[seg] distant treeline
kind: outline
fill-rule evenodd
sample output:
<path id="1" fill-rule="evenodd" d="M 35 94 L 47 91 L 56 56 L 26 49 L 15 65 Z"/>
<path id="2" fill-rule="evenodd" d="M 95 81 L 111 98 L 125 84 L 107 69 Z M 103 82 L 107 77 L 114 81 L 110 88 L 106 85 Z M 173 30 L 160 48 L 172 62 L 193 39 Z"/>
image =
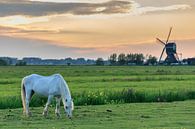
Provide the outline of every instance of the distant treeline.
<path id="1" fill-rule="evenodd" d="M 0 65 L 14 65 L 18 66 L 33 65 L 142 65 L 146 64 L 149 65 L 153 65 L 157 64 L 157 58 L 151 55 L 144 56 L 143 54 L 135 53 L 136 54 L 131 53 L 126 55 L 122 53 L 118 55 L 115 53 L 111 55 L 110 55 L 108 59 L 106 60 L 102 59 L 104 58 L 99 58 L 95 60 L 91 59 L 79 58 L 75 59 L 68 57 L 70 58 L 60 59 L 43 59 L 35 57 L 26 57 L 21 60 L 16 59 L 18 58 L 4 57 L 0 57 Z"/>
<path id="2" fill-rule="evenodd" d="M 14 65 L 18 66 L 31 65 L 95 65 L 95 60 L 82 58 L 73 59 L 73 58 L 57 59 L 43 59 L 35 57 L 26 57 L 20 60 L 16 58 L 6 57 L 0 57 L 0 65 Z"/>
<path id="3" fill-rule="evenodd" d="M 32 65 L 99 65 L 97 66 L 108 65 L 114 66 L 121 65 L 119 66 L 128 65 L 156 65 L 158 64 L 157 57 L 150 55 L 145 55 L 141 53 L 130 53 L 126 54 L 124 53 L 118 54 L 114 53 L 110 55 L 107 60 L 104 60 L 104 59 L 100 57 L 95 60 L 96 59 L 91 59 L 79 58 L 75 59 L 68 57 L 70 58 L 60 59 L 43 59 L 35 57 L 28 57 L 21 59 L 23 60 L 18 60 L 17 58 L 5 57 L 0 57 L 0 66 L 13 65 L 19 66 Z M 195 58 L 188 58 L 183 60 L 181 64 L 184 65 L 195 65 Z"/>
<path id="4" fill-rule="evenodd" d="M 112 53 L 114 54 L 111 54 L 108 60 L 110 65 L 156 65 L 157 63 L 157 57 L 151 55 L 147 55 L 145 56 L 141 53 L 132 53 L 126 54 L 122 53 L 118 55 L 116 53 Z M 96 61 L 96 65 L 104 65 L 104 61 L 103 58 L 98 58 Z"/>
<path id="5" fill-rule="evenodd" d="M 0 59 L 0 66 L 4 66 L 8 65 L 6 61 L 2 59 Z"/>

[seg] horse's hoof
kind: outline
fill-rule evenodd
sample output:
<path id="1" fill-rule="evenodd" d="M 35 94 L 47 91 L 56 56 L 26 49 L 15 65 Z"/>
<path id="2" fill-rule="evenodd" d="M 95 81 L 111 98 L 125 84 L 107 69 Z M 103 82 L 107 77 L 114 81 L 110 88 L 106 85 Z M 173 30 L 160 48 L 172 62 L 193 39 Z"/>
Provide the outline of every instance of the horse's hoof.
<path id="1" fill-rule="evenodd" d="M 27 117 L 31 117 L 32 115 L 32 113 L 30 111 L 28 114 L 27 112 Z"/>
<path id="2" fill-rule="evenodd" d="M 59 119 L 61 117 L 60 113 L 56 113 L 56 117 Z"/>
<path id="3" fill-rule="evenodd" d="M 44 111 L 43 114 L 44 117 L 47 117 L 48 116 L 48 112 L 46 111 Z"/>

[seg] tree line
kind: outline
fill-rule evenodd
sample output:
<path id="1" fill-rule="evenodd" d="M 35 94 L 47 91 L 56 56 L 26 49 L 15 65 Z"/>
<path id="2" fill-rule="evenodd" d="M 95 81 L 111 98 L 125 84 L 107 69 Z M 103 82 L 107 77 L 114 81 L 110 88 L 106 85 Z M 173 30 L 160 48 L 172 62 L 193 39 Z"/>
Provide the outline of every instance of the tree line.
<path id="1" fill-rule="evenodd" d="M 149 55 L 144 56 L 142 53 L 132 53 L 126 54 L 122 53 L 118 55 L 115 53 L 114 53 L 110 55 L 108 59 L 110 65 L 114 65 L 112 66 L 119 65 L 156 65 L 157 63 L 157 58 L 155 56 Z M 104 62 L 103 58 L 98 58 L 96 61 L 96 65 L 104 65 L 105 61 Z"/>
<path id="2" fill-rule="evenodd" d="M 110 65 L 114 66 L 121 65 L 156 65 L 157 63 L 157 58 L 155 56 L 149 55 L 144 56 L 142 53 L 132 53 L 126 54 L 122 53 L 117 55 L 118 54 L 114 53 L 109 56 L 108 60 L 104 60 L 103 58 L 99 58 L 96 60 L 89 60 L 92 66 L 93 65 Z M 22 60 L 18 60 L 16 64 L 14 65 L 19 66 L 23 66 L 27 65 L 27 62 L 26 62 Z M 10 62 L 3 59 L 0 59 L 0 66 L 2 66 L 11 65 L 8 63 Z M 85 60 L 84 58 L 80 58 L 76 60 L 79 60 L 77 61 L 84 62 Z M 67 58 L 66 60 L 70 60 L 72 61 L 71 57 L 70 59 Z"/>
<path id="3" fill-rule="evenodd" d="M 1 59 L 0 60 L 0 66 L 4 66 L 8 65 L 6 61 Z"/>
<path id="4" fill-rule="evenodd" d="M 8 62 L 2 59 L 0 59 L 0 66 L 6 66 L 10 65 Z M 14 65 L 19 66 L 25 66 L 26 64 L 27 63 L 23 61 L 19 61 Z"/>

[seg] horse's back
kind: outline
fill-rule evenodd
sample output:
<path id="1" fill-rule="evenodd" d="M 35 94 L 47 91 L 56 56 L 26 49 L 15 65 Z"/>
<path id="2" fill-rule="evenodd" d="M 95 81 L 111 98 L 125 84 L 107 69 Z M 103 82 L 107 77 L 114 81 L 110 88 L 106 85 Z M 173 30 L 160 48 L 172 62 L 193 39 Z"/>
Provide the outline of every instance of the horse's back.
<path id="1" fill-rule="evenodd" d="M 28 84 L 29 88 L 30 89 L 31 89 L 39 94 L 46 95 L 46 96 L 52 92 L 58 92 L 60 91 L 59 86 L 61 82 L 62 76 L 59 74 L 54 74 L 50 76 L 44 76 L 36 74 L 32 74 L 30 75 L 25 77 L 25 82 L 27 86 Z"/>
<path id="2" fill-rule="evenodd" d="M 45 76 L 37 74 L 33 74 L 29 75 L 23 78 L 26 79 L 48 79 L 59 78 L 63 78 L 61 74 L 54 74 L 49 76 Z"/>

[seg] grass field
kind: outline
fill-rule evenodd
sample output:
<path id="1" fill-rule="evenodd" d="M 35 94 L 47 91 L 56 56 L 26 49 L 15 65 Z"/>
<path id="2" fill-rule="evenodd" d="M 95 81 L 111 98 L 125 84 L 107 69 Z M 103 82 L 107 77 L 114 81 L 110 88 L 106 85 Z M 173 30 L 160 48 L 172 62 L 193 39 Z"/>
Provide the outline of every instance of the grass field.
<path id="1" fill-rule="evenodd" d="M 59 129 L 68 128 L 72 129 L 77 128 L 89 129 L 102 128 L 113 128 L 117 129 L 126 128 L 135 128 L 172 129 L 193 129 L 195 126 L 195 99 L 195 66 L 168 66 L 166 67 L 160 66 L 104 66 L 100 67 L 96 66 L 26 66 L 22 67 L 10 66 L 6 67 L 0 67 L 0 128 L 4 129 L 9 128 L 16 128 L 20 129 L 25 128 L 52 129 L 56 128 Z M 64 115 L 61 119 L 57 119 L 54 115 L 54 111 L 53 104 L 50 110 L 50 114 L 48 118 L 43 118 L 41 114 L 45 103 L 46 99 L 39 96 L 34 96 L 31 102 L 33 117 L 27 118 L 22 115 L 22 108 L 20 93 L 21 83 L 22 77 L 34 73 L 45 75 L 50 75 L 56 73 L 60 73 L 68 83 L 70 89 L 76 106 L 75 108 L 73 121 L 67 120 Z"/>
<path id="2" fill-rule="evenodd" d="M 56 118 L 54 114 L 54 108 L 50 108 L 49 116 L 46 118 L 43 117 L 41 113 L 42 113 L 43 107 L 37 108 L 32 109 L 33 116 L 31 118 L 27 118 L 21 115 L 22 113 L 22 109 L 8 109 L 0 110 L 0 127 L 3 129 L 35 129 L 100 129 L 98 128 L 107 129 L 194 129 L 195 125 L 195 109 L 194 111 L 195 105 L 195 100 L 190 101 L 167 103 L 146 103 L 124 104 L 111 105 L 87 106 L 76 106 L 76 107 L 72 121 L 63 116 L 59 119 Z M 108 110 L 112 112 L 108 112 Z"/>
<path id="3" fill-rule="evenodd" d="M 69 66 L 71 67 L 63 66 L 29 66 L 21 67 L 10 66 L 6 67 L 0 67 L 0 108 L 17 108 L 21 107 L 20 91 L 21 85 L 20 87 L 21 79 L 25 76 L 34 73 L 45 75 L 50 75 L 55 73 L 59 73 L 63 75 L 69 86 L 72 93 L 74 99 L 75 105 L 94 105 L 101 104 L 118 103 L 141 102 L 164 102 L 179 101 L 184 100 L 195 99 L 195 67 L 182 66 L 156 67 L 152 66 L 150 67 L 138 66 L 134 66 L 130 67 L 126 66 L 122 67 L 118 66 L 113 67 L 109 66 L 98 67 L 96 66 Z M 35 97 L 30 105 L 37 106 L 43 106 L 45 102 Z"/>

